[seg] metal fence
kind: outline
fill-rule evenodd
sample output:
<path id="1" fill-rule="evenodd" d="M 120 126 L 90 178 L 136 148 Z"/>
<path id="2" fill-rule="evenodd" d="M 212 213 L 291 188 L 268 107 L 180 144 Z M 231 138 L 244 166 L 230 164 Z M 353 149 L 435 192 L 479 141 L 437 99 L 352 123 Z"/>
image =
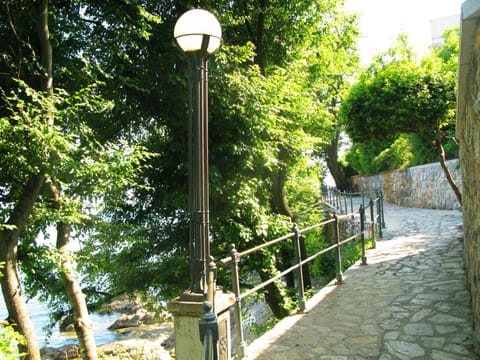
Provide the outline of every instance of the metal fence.
<path id="1" fill-rule="evenodd" d="M 380 210 L 379 212 L 382 220 L 382 228 L 385 228 L 383 208 L 383 203 L 384 195 L 382 189 L 368 192 L 360 191 L 362 192 L 354 192 L 338 190 L 337 188 L 326 186 L 322 188 L 322 201 L 333 210 L 340 213 L 354 212 L 355 207 L 359 207 L 361 204 L 364 208 L 369 204 L 371 199 L 378 199 L 376 206 L 378 206 Z"/>
<path id="2" fill-rule="evenodd" d="M 343 282 L 341 247 L 346 244 L 355 241 L 361 241 L 362 253 L 361 260 L 363 265 L 367 264 L 365 240 L 366 225 L 370 225 L 372 242 L 372 246 L 375 246 L 376 236 L 382 236 L 382 229 L 385 225 L 383 218 L 383 201 L 381 191 L 373 198 L 363 200 L 356 211 L 345 211 L 341 214 L 336 212 L 332 219 L 301 229 L 295 224 L 291 232 L 283 236 L 260 245 L 240 252 L 232 245 L 230 256 L 219 261 L 222 266 L 230 265 L 232 273 L 232 290 L 235 296 L 234 317 L 236 332 L 235 340 L 236 359 L 242 359 L 245 355 L 246 345 L 242 320 L 242 300 L 264 288 L 268 285 L 279 280 L 286 275 L 294 271 L 297 271 L 297 291 L 299 312 L 303 312 L 306 306 L 305 291 L 303 280 L 303 267 L 321 255 L 336 250 L 336 279 L 338 284 Z M 240 287 L 240 261 L 251 254 L 280 243 L 284 242 L 292 238 L 296 261 L 294 265 L 255 287 L 243 291 Z M 302 235 L 316 229 L 324 227 L 333 223 L 335 227 L 335 238 L 334 244 L 323 249 L 312 255 L 302 258 L 300 248 L 302 239 Z M 340 221 L 353 219 L 357 218 L 360 223 L 360 229 L 353 234 L 342 239 L 340 229 Z M 338 193 L 327 193 L 328 200 L 339 204 L 343 202 L 343 209 L 347 210 L 346 202 L 348 198 L 353 209 L 353 196 Z M 369 221 L 366 220 L 369 215 Z"/>

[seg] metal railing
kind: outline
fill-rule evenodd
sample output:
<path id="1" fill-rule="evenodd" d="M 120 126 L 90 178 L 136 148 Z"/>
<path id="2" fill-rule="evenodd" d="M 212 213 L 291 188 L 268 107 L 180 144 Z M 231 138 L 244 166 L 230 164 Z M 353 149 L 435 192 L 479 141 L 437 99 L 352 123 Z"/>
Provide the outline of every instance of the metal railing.
<path id="1" fill-rule="evenodd" d="M 376 203 L 379 208 L 378 215 L 381 220 L 381 228 L 379 228 L 380 236 L 381 238 L 382 228 L 385 228 L 384 213 L 383 201 L 384 197 L 383 190 L 379 189 L 380 190 L 354 192 L 338 190 L 337 188 L 325 186 L 326 187 L 322 187 L 322 199 L 324 203 L 337 212 L 342 213 L 354 212 L 355 203 L 356 204 L 360 203 L 364 208 L 369 204 L 371 199 L 377 199 Z"/>
<path id="2" fill-rule="evenodd" d="M 286 275 L 297 270 L 297 281 L 298 311 L 302 312 L 306 309 L 305 290 L 303 279 L 303 267 L 321 255 L 336 250 L 336 280 L 340 285 L 344 280 L 342 270 L 341 246 L 360 239 L 362 250 L 361 260 L 363 265 L 367 264 L 365 244 L 365 225 L 369 222 L 371 229 L 372 246 L 375 246 L 377 232 L 375 228 L 378 228 L 378 235 L 382 237 L 383 217 L 383 199 L 379 196 L 369 200 L 367 205 L 359 205 L 359 210 L 344 214 L 335 213 L 333 218 L 305 228 L 300 230 L 294 223 L 293 231 L 283 236 L 252 248 L 239 252 L 232 244 L 230 255 L 218 262 L 223 266 L 230 265 L 232 274 L 232 290 L 235 296 L 234 317 L 236 332 L 236 359 L 242 359 L 245 355 L 246 345 L 242 321 L 242 300 L 267 286 L 279 280 Z M 293 238 L 296 264 L 282 271 L 275 276 L 249 289 L 242 292 L 240 286 L 240 264 L 241 260 L 251 254 Z M 333 244 L 303 259 L 300 250 L 300 242 L 303 234 L 330 224 L 335 224 L 335 238 Z M 340 221 L 353 219 L 357 218 L 360 223 L 360 229 L 351 236 L 341 239 Z M 370 215 L 370 222 L 365 221 L 368 208 Z"/>

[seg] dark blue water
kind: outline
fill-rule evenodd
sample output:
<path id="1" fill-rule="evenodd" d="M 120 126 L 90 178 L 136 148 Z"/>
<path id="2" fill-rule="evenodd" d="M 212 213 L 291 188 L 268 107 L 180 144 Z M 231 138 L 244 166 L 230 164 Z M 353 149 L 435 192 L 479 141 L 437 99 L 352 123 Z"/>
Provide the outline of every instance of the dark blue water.
<path id="1" fill-rule="evenodd" d="M 34 324 L 40 347 L 48 346 L 53 347 L 58 347 L 69 344 L 74 344 L 78 343 L 75 332 L 60 332 L 57 325 L 53 330 L 50 337 L 47 337 L 47 331 L 43 328 L 49 324 L 49 316 L 48 307 L 44 304 L 33 300 L 28 303 L 29 310 Z M 115 340 L 117 336 L 116 333 L 107 329 L 114 321 L 118 318 L 119 314 L 102 315 L 96 314 L 91 314 L 92 321 L 94 322 L 94 331 L 96 344 L 99 345 L 111 342 Z M 7 317 L 7 313 L 2 296 L 0 296 L 0 319 L 4 319 Z"/>

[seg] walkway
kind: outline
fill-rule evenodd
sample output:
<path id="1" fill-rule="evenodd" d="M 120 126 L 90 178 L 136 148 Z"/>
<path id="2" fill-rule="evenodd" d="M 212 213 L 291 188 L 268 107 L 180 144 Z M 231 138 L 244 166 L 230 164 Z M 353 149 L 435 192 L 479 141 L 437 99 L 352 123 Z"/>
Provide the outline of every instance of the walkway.
<path id="1" fill-rule="evenodd" d="M 386 228 L 383 241 L 378 241 L 376 249 L 367 250 L 368 266 L 355 265 L 345 272 L 345 283 L 339 286 L 331 284 L 315 295 L 308 303 L 308 313 L 285 318 L 273 329 L 248 346 L 246 359 L 269 360 L 346 360 L 375 359 L 385 360 L 432 359 L 437 360 L 480 359 L 473 352 L 471 339 L 472 323 L 469 292 L 466 290 L 462 256 L 462 214 L 458 211 L 414 209 L 385 204 Z"/>

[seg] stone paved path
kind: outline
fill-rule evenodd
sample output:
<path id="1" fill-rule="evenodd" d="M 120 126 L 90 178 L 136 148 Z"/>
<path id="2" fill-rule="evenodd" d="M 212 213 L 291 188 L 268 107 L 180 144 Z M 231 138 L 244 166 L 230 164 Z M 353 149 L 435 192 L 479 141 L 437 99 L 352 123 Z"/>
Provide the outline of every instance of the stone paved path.
<path id="1" fill-rule="evenodd" d="M 339 286 L 331 284 L 315 295 L 308 303 L 308 313 L 291 316 L 283 320 L 273 329 L 247 347 L 247 359 L 268 360 L 349 360 L 372 359 L 388 360 L 429 359 L 439 360 L 480 359 L 474 352 L 471 339 L 472 321 L 469 292 L 466 290 L 462 256 L 462 214 L 458 211 L 414 209 L 385 204 L 386 227 L 383 240 L 377 242 L 377 249 L 367 250 L 368 266 L 355 265 L 345 272 L 345 283 Z"/>

